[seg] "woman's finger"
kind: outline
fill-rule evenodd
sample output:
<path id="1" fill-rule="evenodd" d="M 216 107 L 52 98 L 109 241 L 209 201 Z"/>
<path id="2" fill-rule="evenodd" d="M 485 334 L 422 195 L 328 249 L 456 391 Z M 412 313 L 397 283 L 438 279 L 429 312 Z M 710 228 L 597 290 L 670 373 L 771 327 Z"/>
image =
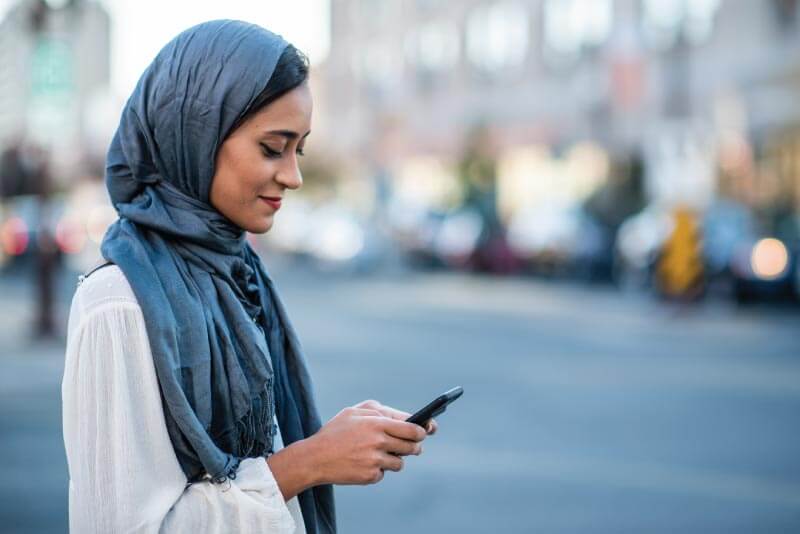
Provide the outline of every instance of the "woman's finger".
<path id="1" fill-rule="evenodd" d="M 387 406 L 382 406 L 383 410 L 382 410 L 385 415 L 393 419 L 404 421 L 409 418 L 411 414 L 404 411 L 400 410 Z"/>
<path id="2" fill-rule="evenodd" d="M 384 416 L 397 420 L 405 421 L 411 414 L 382 404 L 374 400 L 368 400 L 360 403 L 355 407 L 377 410 Z"/>
<path id="3" fill-rule="evenodd" d="M 422 447 L 419 442 L 406 440 L 393 437 L 394 436 L 387 436 L 385 446 L 383 447 L 386 452 L 402 456 L 415 455 L 419 455 L 422 451 Z"/>
<path id="4" fill-rule="evenodd" d="M 403 467 L 404 463 L 403 459 L 401 457 L 387 453 L 384 453 L 381 458 L 381 470 L 387 470 L 397 472 L 401 471 Z"/>
<path id="5" fill-rule="evenodd" d="M 380 423 L 384 431 L 391 436 L 405 440 L 416 441 L 421 441 L 425 439 L 426 433 L 424 429 L 416 424 L 398 420 L 386 418 L 382 418 Z"/>
<path id="6" fill-rule="evenodd" d="M 380 417 L 384 415 L 378 411 L 374 409 L 359 408 L 355 407 L 350 407 L 350 413 L 354 415 Z"/>
<path id="7" fill-rule="evenodd" d="M 376 409 L 382 406 L 378 401 L 371 399 L 362 401 L 352 407 L 357 408 Z"/>
<path id="8" fill-rule="evenodd" d="M 438 425 L 434 419 L 430 419 L 432 420 L 429 420 L 426 426 L 426 431 L 428 435 L 432 435 L 435 434 L 438 429 Z"/>

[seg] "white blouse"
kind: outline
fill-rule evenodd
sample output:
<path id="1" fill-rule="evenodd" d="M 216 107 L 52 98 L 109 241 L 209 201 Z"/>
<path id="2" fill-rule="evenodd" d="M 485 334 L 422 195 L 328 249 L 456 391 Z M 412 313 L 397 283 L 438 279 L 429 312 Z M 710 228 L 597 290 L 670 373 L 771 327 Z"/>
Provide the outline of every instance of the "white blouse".
<path id="1" fill-rule="evenodd" d="M 297 497 L 285 502 L 265 458 L 244 459 L 241 463 L 235 479 L 219 485 L 206 481 L 186 486 L 187 479 L 180 466 L 168 436 L 154 365 L 141 309 L 122 271 L 114 264 L 95 271 L 79 285 L 73 298 L 69 318 L 65 368 L 62 386 L 63 414 L 63 432 L 69 471 L 69 531 L 77 533 L 165 532 L 192 533 L 306 533 Z M 274 450 L 283 446 L 279 434 Z"/>

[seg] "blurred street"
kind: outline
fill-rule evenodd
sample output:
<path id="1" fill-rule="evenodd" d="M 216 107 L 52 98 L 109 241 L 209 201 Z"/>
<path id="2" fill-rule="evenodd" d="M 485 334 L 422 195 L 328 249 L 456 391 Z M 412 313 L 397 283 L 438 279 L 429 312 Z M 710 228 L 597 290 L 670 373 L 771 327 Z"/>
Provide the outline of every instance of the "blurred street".
<path id="1" fill-rule="evenodd" d="M 340 532 L 351 533 L 466 532 L 703 532 L 800 532 L 800 343 L 797 310 L 735 308 L 714 300 L 688 309 L 666 306 L 641 295 L 627 296 L 611 289 L 454 274 L 406 273 L 359 278 L 321 274 L 268 262 L 304 344 L 315 380 L 323 419 L 328 420 L 341 408 L 368 398 L 411 412 L 451 386 L 462 385 L 466 394 L 439 418 L 440 433 L 426 441 L 423 456 L 408 458 L 404 472 L 388 474 L 378 486 L 337 488 Z M 67 476 L 60 425 L 60 388 L 63 348 L 59 343 L 26 342 L 25 333 L 32 321 L 31 281 L 9 273 L 0 278 L 0 449 L 5 477 L 0 488 L 0 532 L 66 532 Z M 73 273 L 60 279 L 59 324 L 63 324 L 75 277 Z"/>
<path id="2" fill-rule="evenodd" d="M 69 306 L 79 274 L 97 263 L 109 227 L 127 212 L 108 192 L 121 189 L 165 201 L 172 180 L 194 201 L 231 218 L 205 187 L 208 166 L 187 156 L 209 157 L 212 150 L 187 149 L 181 162 L 193 173 L 183 181 L 169 168 L 160 138 L 179 131 L 138 117 L 149 154 L 124 149 L 130 161 L 119 167 L 106 155 L 137 81 L 163 45 L 188 27 L 211 19 L 239 19 L 265 27 L 296 46 L 313 102 L 313 134 L 249 145 L 269 173 L 237 170 L 244 182 L 264 179 L 257 196 L 279 183 L 278 161 L 302 152 L 302 188 L 287 190 L 276 224 L 260 234 L 234 217 L 277 282 L 306 351 L 325 422 L 343 408 L 371 398 L 411 413 L 454 385 L 466 392 L 439 420 L 441 432 L 425 442 L 425 452 L 375 486 L 337 488 L 339 531 L 349 534 L 444 533 L 800 533 L 800 0 L 329 0 L 193 2 L 190 11 L 178 3 L 137 0 L 0 0 L 0 469 L 0 534 L 66 532 L 68 476 L 61 426 L 61 382 Z M 180 136 L 209 133 L 192 100 L 216 107 L 217 88 L 238 76 L 224 76 L 180 102 Z M 277 102 L 263 92 L 236 116 L 258 114 Z M 142 218 L 141 231 L 174 236 L 164 226 Z M 288 77 L 280 60 L 264 86 Z M 242 206 L 261 202 L 248 185 Z M 283 118 L 263 133 L 287 133 Z M 235 176 L 221 171 L 215 152 L 214 176 Z M 224 68 L 240 65 L 238 54 Z"/>

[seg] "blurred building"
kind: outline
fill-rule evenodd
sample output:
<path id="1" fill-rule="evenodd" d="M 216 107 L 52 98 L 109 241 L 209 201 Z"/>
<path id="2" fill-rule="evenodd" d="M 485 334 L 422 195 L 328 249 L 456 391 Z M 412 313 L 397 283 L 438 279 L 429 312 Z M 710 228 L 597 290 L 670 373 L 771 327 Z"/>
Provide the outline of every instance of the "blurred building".
<path id="1" fill-rule="evenodd" d="M 443 0 L 332 0 L 331 52 L 320 72 L 325 84 L 325 139 L 331 149 L 367 161 L 381 154 L 396 162 L 431 157 L 454 161 L 476 123 L 485 125 L 492 134 L 507 187 L 497 198 L 513 203 L 541 192 L 542 183 L 551 182 L 547 196 L 564 187 L 584 197 L 607 178 L 602 162 L 642 153 L 645 161 L 648 197 L 654 202 L 706 206 L 718 193 L 719 166 L 732 168 L 740 181 L 773 180 L 778 192 L 795 191 L 794 208 L 800 205 L 799 159 L 797 153 L 800 118 L 800 37 L 797 0 L 750 1 L 746 0 L 469 0 L 449 2 Z M 744 170 L 768 151 L 780 160 L 770 167 L 793 170 L 782 177 Z M 567 157 L 577 146 L 580 157 L 577 164 Z M 436 178 L 436 166 L 427 166 L 426 178 Z M 579 167 L 568 181 L 562 174 Z M 761 189 L 758 184 L 736 188 Z"/>
<path id="2" fill-rule="evenodd" d="M 87 125 L 93 100 L 108 84 L 110 65 L 110 23 L 108 15 L 99 3 L 87 0 L 19 0 L 8 12 L 0 24 L 0 144 L 22 136 L 27 141 L 47 147 L 58 164 L 67 166 L 81 155 L 85 137 L 93 135 Z"/>

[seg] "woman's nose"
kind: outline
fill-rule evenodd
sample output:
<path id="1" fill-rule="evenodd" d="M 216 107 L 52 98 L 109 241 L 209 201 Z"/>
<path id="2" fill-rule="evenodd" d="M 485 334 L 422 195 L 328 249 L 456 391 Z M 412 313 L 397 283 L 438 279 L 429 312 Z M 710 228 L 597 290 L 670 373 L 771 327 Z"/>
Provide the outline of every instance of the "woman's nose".
<path id="1" fill-rule="evenodd" d="M 301 172 L 297 163 L 297 157 L 291 158 L 291 162 L 288 163 L 277 173 L 276 180 L 287 188 L 293 190 L 297 189 L 302 186 L 303 181 Z"/>

